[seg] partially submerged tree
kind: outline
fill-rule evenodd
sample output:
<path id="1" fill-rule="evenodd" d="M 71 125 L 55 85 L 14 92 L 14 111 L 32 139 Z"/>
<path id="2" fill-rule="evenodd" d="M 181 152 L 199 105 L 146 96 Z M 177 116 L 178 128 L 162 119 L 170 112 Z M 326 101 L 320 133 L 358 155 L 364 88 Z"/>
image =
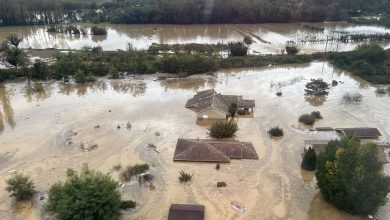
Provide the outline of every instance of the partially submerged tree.
<path id="1" fill-rule="evenodd" d="M 94 35 L 107 35 L 107 31 L 106 28 L 99 26 L 93 26 L 91 29 L 91 34 Z"/>
<path id="2" fill-rule="evenodd" d="M 297 47 L 295 46 L 286 46 L 285 49 L 287 53 L 287 54 L 294 55 L 298 53 L 299 51 Z"/>
<path id="3" fill-rule="evenodd" d="M 320 78 L 318 79 L 311 79 L 311 81 L 306 84 L 305 94 L 307 95 L 320 96 L 328 95 L 329 94 L 328 90 L 330 89 L 330 85 L 327 83 L 323 81 L 324 80 Z"/>
<path id="4" fill-rule="evenodd" d="M 64 183 L 57 183 L 50 187 L 47 208 L 51 213 L 55 214 L 58 219 L 107 219 L 117 219 L 119 216 L 119 210 L 121 206 L 121 196 L 117 188 L 119 184 L 110 177 L 110 176 L 97 171 L 91 170 L 85 165 L 78 176 L 76 172 L 71 172 L 67 179 Z"/>
<path id="5" fill-rule="evenodd" d="M 12 34 L 7 37 L 8 42 L 17 48 L 18 48 L 19 45 L 23 40 L 24 39 L 14 34 Z"/>
<path id="6" fill-rule="evenodd" d="M 353 214 L 374 214 L 378 208 L 386 203 L 386 197 L 390 190 L 390 177 L 384 175 L 382 168 L 382 163 L 378 160 L 379 148 L 375 143 L 361 144 L 359 138 L 349 138 L 347 139 L 331 141 L 326 148 L 325 152 L 319 154 L 317 158 L 317 170 L 315 174 L 317 179 L 317 183 L 322 195 L 326 201 L 337 207 Z"/>
<path id="7" fill-rule="evenodd" d="M 15 173 L 11 178 L 6 180 L 7 188 L 6 186 L 6 191 L 8 191 L 11 195 L 9 196 L 15 197 L 16 200 L 27 200 L 32 198 L 36 191 L 35 192 L 35 187 L 33 182 L 30 178 L 29 176 L 26 176 L 20 173 Z"/>
<path id="8" fill-rule="evenodd" d="M 305 154 L 301 164 L 301 168 L 305 170 L 312 171 L 314 171 L 316 168 L 316 155 L 314 149 L 310 147 Z"/>

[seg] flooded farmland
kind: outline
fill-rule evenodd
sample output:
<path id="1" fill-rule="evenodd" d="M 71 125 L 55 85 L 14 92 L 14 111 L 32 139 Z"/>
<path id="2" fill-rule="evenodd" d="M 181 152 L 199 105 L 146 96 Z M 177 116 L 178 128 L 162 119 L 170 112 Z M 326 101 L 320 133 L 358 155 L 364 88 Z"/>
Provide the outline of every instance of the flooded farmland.
<path id="1" fill-rule="evenodd" d="M 304 24 L 291 23 L 287 24 L 258 24 L 206 25 L 120 25 L 106 24 L 108 31 L 107 36 L 77 35 L 73 35 L 57 33 L 47 33 L 47 26 L 4 27 L 0 27 L 0 41 L 3 41 L 11 32 L 25 37 L 20 46 L 24 48 L 41 49 L 51 48 L 62 49 L 79 49 L 85 46 L 101 46 L 105 50 L 110 50 L 114 51 L 119 49 L 123 50 L 127 49 L 129 43 L 134 47 L 138 49 L 147 49 L 152 43 L 165 44 L 186 44 L 190 43 L 211 44 L 224 43 L 236 41 L 242 41 L 244 35 L 251 36 L 254 42 L 250 47 L 249 52 L 253 54 L 279 54 L 287 42 L 292 41 L 297 42 L 301 53 L 323 52 L 325 51 L 345 51 L 354 49 L 358 44 L 356 43 L 326 42 L 327 39 L 336 38 L 346 33 L 351 34 L 379 34 L 390 33 L 389 29 L 384 28 L 377 26 L 368 26 L 343 23 L 322 23 Z M 92 25 L 84 24 L 78 24 L 80 28 L 88 29 Z M 390 44 L 388 42 L 382 45 L 389 48 Z"/>
<path id="2" fill-rule="evenodd" d="M 375 92 L 376 87 L 322 62 L 314 62 L 308 65 L 269 67 L 271 68 L 222 70 L 213 75 L 201 75 L 178 79 L 157 80 L 157 75 L 130 76 L 123 80 L 100 79 L 96 82 L 84 85 L 77 85 L 59 82 L 29 83 L 22 81 L 10 82 L 0 85 L 0 188 L 5 188 L 5 179 L 9 178 L 14 170 L 31 175 L 41 196 L 54 183 L 65 179 L 67 168 L 80 169 L 85 162 L 92 168 L 108 173 L 118 180 L 118 172 L 112 170 L 113 166 L 119 163 L 125 166 L 144 161 L 152 165 L 155 189 L 141 187 L 137 184 L 119 188 L 125 198 L 136 200 L 140 205 L 133 211 L 123 213 L 123 219 L 167 219 L 170 203 L 194 203 L 206 205 L 206 219 L 354 219 L 367 219 L 366 216 L 353 216 L 336 209 L 324 202 L 315 186 L 314 173 L 301 170 L 300 166 L 305 139 L 322 139 L 322 135 L 299 126 L 297 120 L 300 114 L 318 110 L 325 117 L 314 125 L 321 127 L 344 127 L 367 126 L 378 127 L 382 134 L 381 141 L 388 142 L 390 133 L 390 94 L 378 96 Z M 234 160 L 229 164 L 222 164 L 219 171 L 215 170 L 215 164 L 203 163 L 177 163 L 172 161 L 177 138 L 208 138 L 206 127 L 197 125 L 195 113 L 184 108 L 187 99 L 193 96 L 195 91 L 213 88 L 220 93 L 242 95 L 257 102 L 253 118 L 239 118 L 237 139 L 252 142 L 259 156 L 259 160 Z M 6 191 L 0 190 L 0 219 L 41 219 L 45 215 L 40 210 L 39 198 L 32 203 L 15 206 Z M 340 83 L 331 89 L 329 95 L 321 100 L 312 100 L 304 97 L 305 84 L 312 78 L 322 78 L 328 82 L 336 79 Z M 360 93 L 363 97 L 362 103 L 351 105 L 343 104 L 341 100 L 346 91 Z M 270 140 L 267 129 L 277 125 L 285 130 L 284 139 Z M 177 179 L 180 169 L 195 174 L 192 183 L 181 185 Z M 376 218 L 382 220 L 390 219 L 390 202 L 378 211 Z M 246 211 L 241 213 L 231 207 L 232 200 L 245 205 Z M 87 152 L 79 147 L 83 145 L 97 144 L 97 148 Z M 225 181 L 228 187 L 221 189 L 216 187 L 216 181 Z M 149 143 L 156 145 L 157 152 L 146 148 Z M 383 169 L 390 176 L 390 164 Z M 280 90 L 284 96 L 278 97 L 274 94 Z M 126 128 L 127 123 L 131 123 L 131 129 Z M 69 144 L 69 133 L 73 135 Z M 233 30 L 230 36 L 237 36 Z M 181 39 L 187 39 L 184 34 Z"/>

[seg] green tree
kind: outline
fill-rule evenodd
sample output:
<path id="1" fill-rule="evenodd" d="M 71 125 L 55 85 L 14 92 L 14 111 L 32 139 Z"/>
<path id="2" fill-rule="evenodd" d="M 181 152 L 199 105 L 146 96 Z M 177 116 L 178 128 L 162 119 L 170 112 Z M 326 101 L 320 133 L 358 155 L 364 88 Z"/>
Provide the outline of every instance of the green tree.
<path id="1" fill-rule="evenodd" d="M 306 84 L 305 94 L 307 95 L 311 95 L 318 96 L 328 95 L 329 92 L 327 91 L 330 89 L 330 85 L 327 83 L 323 81 L 324 80 L 320 78 L 318 79 L 311 79 L 311 81 Z"/>
<path id="2" fill-rule="evenodd" d="M 13 66 L 14 66 L 17 68 L 20 66 L 24 66 L 28 64 L 28 59 L 27 55 L 23 50 L 16 48 L 11 48 L 5 52 L 5 58 L 6 62 Z"/>
<path id="3" fill-rule="evenodd" d="M 312 171 L 314 171 L 316 168 L 316 154 L 313 148 L 310 147 L 305 154 L 301 164 L 301 168 L 305 170 Z"/>
<path id="4" fill-rule="evenodd" d="M 27 200 L 32 198 L 36 191 L 35 192 L 35 187 L 33 181 L 29 179 L 31 178 L 28 176 L 24 176 L 24 175 L 20 173 L 15 173 L 11 178 L 6 180 L 7 185 L 6 189 L 10 194 L 11 192 L 11 196 L 16 198 L 16 200 Z"/>
<path id="5" fill-rule="evenodd" d="M 7 39 L 9 42 L 10 43 L 17 48 L 18 48 L 19 45 L 23 40 L 24 39 L 14 34 L 12 34 L 8 36 Z"/>
<path id="6" fill-rule="evenodd" d="M 52 186 L 49 191 L 49 196 L 47 205 L 47 209 L 58 217 L 58 219 L 79 219 L 92 220 L 96 219 L 105 220 L 117 219 L 119 216 L 119 209 L 121 205 L 121 197 L 117 188 L 119 184 L 109 176 L 100 172 L 91 170 L 85 165 L 78 176 L 77 173 L 68 171 L 69 176 L 64 183 L 57 183 Z"/>
<path id="7" fill-rule="evenodd" d="M 214 122 L 209 130 L 208 134 L 213 137 L 215 138 L 219 138 L 232 137 L 238 130 L 238 128 L 237 123 L 236 123 L 232 120 L 227 121 L 223 120 L 219 120 L 215 122 Z"/>
<path id="8" fill-rule="evenodd" d="M 317 158 L 317 170 L 315 174 L 317 179 L 318 186 L 324 199 L 338 208 L 354 214 L 374 214 L 379 207 L 385 204 L 387 195 L 390 191 L 390 177 L 384 175 L 382 168 L 382 164 L 378 159 L 379 147 L 373 143 L 361 144 L 358 138 L 353 137 L 347 139 L 331 141 L 324 152 L 319 154 Z"/>
<path id="9" fill-rule="evenodd" d="M 246 56 L 248 52 L 248 48 L 244 43 L 240 42 L 232 42 L 228 44 L 229 49 L 230 53 L 230 55 L 235 56 Z"/>
<path id="10" fill-rule="evenodd" d="M 32 77 L 34 78 L 38 78 L 42 80 L 44 80 L 48 78 L 49 74 L 49 69 L 48 65 L 44 62 L 38 59 L 34 64 L 33 66 Z"/>
<path id="11" fill-rule="evenodd" d="M 237 110 L 237 104 L 235 103 L 231 103 L 228 110 L 229 110 L 230 115 L 231 117 L 235 117 Z"/>

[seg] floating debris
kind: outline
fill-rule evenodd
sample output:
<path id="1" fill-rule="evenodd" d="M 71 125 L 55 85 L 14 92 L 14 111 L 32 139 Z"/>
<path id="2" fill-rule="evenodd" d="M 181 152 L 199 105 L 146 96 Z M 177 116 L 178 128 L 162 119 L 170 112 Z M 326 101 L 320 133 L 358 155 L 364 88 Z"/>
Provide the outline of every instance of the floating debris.
<path id="1" fill-rule="evenodd" d="M 238 211 L 242 213 L 246 211 L 246 210 L 245 206 L 236 201 L 232 201 L 231 204 L 232 207 Z"/>

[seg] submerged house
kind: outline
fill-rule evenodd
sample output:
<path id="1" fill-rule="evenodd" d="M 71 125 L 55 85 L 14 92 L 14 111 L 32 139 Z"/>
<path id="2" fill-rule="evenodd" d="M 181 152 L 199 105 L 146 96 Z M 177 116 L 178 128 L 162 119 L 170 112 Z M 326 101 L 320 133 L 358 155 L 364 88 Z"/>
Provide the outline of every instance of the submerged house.
<path id="1" fill-rule="evenodd" d="M 224 95 L 217 93 L 215 90 L 211 89 L 209 90 L 201 91 L 194 95 L 194 97 L 188 100 L 185 106 L 186 108 L 193 109 L 197 112 L 199 119 L 225 119 L 230 117 L 229 106 L 233 104 L 237 104 L 237 111 L 244 114 L 250 114 L 253 110 L 255 106 L 255 100 L 246 100 L 241 97 L 243 96 L 229 95 Z"/>
<path id="2" fill-rule="evenodd" d="M 225 163 L 229 163 L 231 159 L 245 159 L 258 160 L 258 156 L 254 147 L 251 143 L 247 142 L 242 142 L 230 140 L 220 140 L 198 139 L 178 139 L 173 159 L 175 161 L 198 162 L 206 162 Z"/>
<path id="3" fill-rule="evenodd" d="M 204 220 L 204 214 L 205 208 L 203 205 L 199 205 L 179 204 L 171 204 L 169 211 L 168 218 L 168 220 Z"/>

